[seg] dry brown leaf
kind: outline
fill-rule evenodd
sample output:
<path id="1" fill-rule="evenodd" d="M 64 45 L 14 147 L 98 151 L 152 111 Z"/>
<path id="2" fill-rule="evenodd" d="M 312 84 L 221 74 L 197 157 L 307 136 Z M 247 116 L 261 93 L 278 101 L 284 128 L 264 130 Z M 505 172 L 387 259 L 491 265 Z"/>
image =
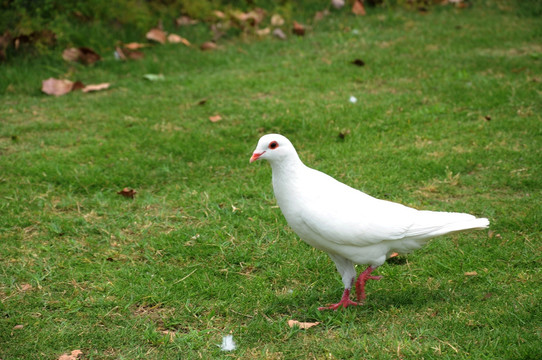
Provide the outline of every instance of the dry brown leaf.
<path id="1" fill-rule="evenodd" d="M 153 28 L 146 34 L 146 38 L 149 40 L 158 42 L 162 44 L 166 43 L 166 33 L 162 30 L 157 28 Z"/>
<path id="2" fill-rule="evenodd" d="M 237 20 L 241 23 L 250 25 L 251 26 L 256 27 L 262 22 L 265 17 L 266 11 L 260 8 L 257 8 L 253 10 L 246 13 L 244 13 L 237 11 L 232 13 L 233 18 Z"/>
<path id="3" fill-rule="evenodd" d="M 101 56 L 91 49 L 87 47 L 80 47 L 78 48 L 68 48 L 63 51 L 62 56 L 64 60 L 69 61 L 79 61 L 84 64 L 90 65 L 100 60 Z"/>
<path id="4" fill-rule="evenodd" d="M 352 13 L 356 15 L 362 15 L 362 16 L 366 15 L 366 12 L 363 4 L 363 0 L 355 0 L 352 7 Z"/>
<path id="5" fill-rule="evenodd" d="M 82 90 L 82 92 L 86 93 L 88 92 L 99 91 L 107 89 L 111 86 L 110 85 L 109 83 L 103 83 L 99 84 L 93 84 L 85 86 Z"/>
<path id="6" fill-rule="evenodd" d="M 275 27 L 278 27 L 284 25 L 284 19 L 278 14 L 274 14 L 271 18 L 271 25 Z"/>
<path id="7" fill-rule="evenodd" d="M 71 91 L 80 90 L 84 88 L 86 86 L 80 81 L 76 81 L 75 83 L 74 81 Z"/>
<path id="8" fill-rule="evenodd" d="M 126 60 L 127 58 L 126 54 L 125 53 L 121 48 L 117 46 L 115 49 L 116 57 L 117 58 L 121 60 Z"/>
<path id="9" fill-rule="evenodd" d="M 133 189 L 127 188 L 127 187 L 122 190 L 116 193 L 118 194 L 128 198 L 132 198 L 133 199 L 137 192 Z"/>
<path id="10" fill-rule="evenodd" d="M 269 27 L 265 27 L 267 28 L 261 29 L 256 30 L 256 34 L 259 36 L 266 36 L 270 34 L 271 33 L 271 29 Z"/>
<path id="11" fill-rule="evenodd" d="M 101 60 L 101 56 L 98 54 L 93 50 L 87 47 L 80 47 L 79 50 L 81 54 L 78 60 L 85 64 L 89 65 Z"/>
<path id="12" fill-rule="evenodd" d="M 321 322 L 300 322 L 296 320 L 288 320 L 288 326 L 291 327 L 297 326 L 298 327 L 301 329 L 306 329 L 310 328 L 319 324 Z"/>
<path id="13" fill-rule="evenodd" d="M 119 59 L 124 60 L 130 59 L 137 60 L 144 58 L 144 53 L 143 53 L 139 51 L 132 50 L 126 47 L 122 48 L 116 46 L 115 51 Z M 130 44 L 134 44 L 136 43 L 132 43 Z"/>
<path id="14" fill-rule="evenodd" d="M 75 360 L 79 358 L 82 354 L 82 351 L 80 350 L 74 350 L 70 352 L 72 353 L 70 354 L 64 354 L 60 356 L 58 360 Z"/>
<path id="15" fill-rule="evenodd" d="M 208 41 L 210 42 L 203 42 L 205 43 L 201 44 L 200 49 L 204 51 L 207 51 L 216 49 L 217 47 L 216 43 L 212 42 Z"/>
<path id="16" fill-rule="evenodd" d="M 464 275 L 467 276 L 476 276 L 478 275 L 476 271 L 472 271 L 470 272 L 465 272 Z"/>
<path id="17" fill-rule="evenodd" d="M 167 41 L 170 43 L 181 43 L 187 46 L 191 46 L 190 42 L 186 39 L 176 34 L 169 34 L 167 38 Z"/>
<path id="18" fill-rule="evenodd" d="M 184 26 L 193 25 L 198 23 L 198 20 L 193 19 L 188 16 L 184 15 L 181 16 L 175 20 L 175 24 L 178 26 Z"/>
<path id="19" fill-rule="evenodd" d="M 68 48 L 64 50 L 62 54 L 62 58 L 66 61 L 77 61 L 79 58 L 81 54 L 80 50 L 77 48 Z"/>
<path id="20" fill-rule="evenodd" d="M 32 289 L 32 285 L 27 283 L 23 283 L 22 285 L 21 283 L 19 287 L 21 291 L 28 291 Z"/>
<path id="21" fill-rule="evenodd" d="M 210 115 L 209 120 L 214 123 L 219 121 L 223 119 L 222 118 L 219 114 L 211 116 Z"/>
<path id="22" fill-rule="evenodd" d="M 345 4 L 345 0 L 332 0 L 331 3 L 333 7 L 337 9 L 341 9 Z"/>
<path id="23" fill-rule="evenodd" d="M 299 22 L 294 21 L 293 24 L 293 33 L 297 35 L 302 36 L 305 34 L 305 27 L 301 24 L 297 23 Z"/>
<path id="24" fill-rule="evenodd" d="M 225 13 L 221 11 L 217 10 L 215 10 L 214 12 L 213 10 L 213 15 L 218 18 L 221 19 L 225 19 L 226 17 Z"/>
<path id="25" fill-rule="evenodd" d="M 131 50 L 137 50 L 141 48 L 147 47 L 147 45 L 145 44 L 134 42 L 132 42 L 127 44 L 126 43 L 123 47 L 126 49 Z"/>
<path id="26" fill-rule="evenodd" d="M 277 29 L 273 30 L 273 35 L 278 38 L 282 40 L 285 40 L 287 38 L 285 33 L 279 28 L 275 28 Z"/>
<path id="27" fill-rule="evenodd" d="M 65 80 L 50 78 L 42 81 L 42 91 L 49 95 L 60 96 L 72 91 L 74 83 L 69 80 Z"/>
<path id="28" fill-rule="evenodd" d="M 126 54 L 126 56 L 130 59 L 135 60 L 139 60 L 144 58 L 145 56 L 145 54 L 139 51 L 131 51 Z"/>

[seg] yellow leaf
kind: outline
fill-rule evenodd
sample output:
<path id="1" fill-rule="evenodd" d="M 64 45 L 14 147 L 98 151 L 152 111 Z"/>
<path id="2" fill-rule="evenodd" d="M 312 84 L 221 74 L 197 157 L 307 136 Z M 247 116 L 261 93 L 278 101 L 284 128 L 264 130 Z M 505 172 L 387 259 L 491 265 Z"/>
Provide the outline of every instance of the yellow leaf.
<path id="1" fill-rule="evenodd" d="M 319 322 L 300 322 L 296 320 L 288 320 L 288 326 L 291 327 L 297 326 L 298 327 L 301 329 L 306 329 L 310 328 L 319 324 Z"/>

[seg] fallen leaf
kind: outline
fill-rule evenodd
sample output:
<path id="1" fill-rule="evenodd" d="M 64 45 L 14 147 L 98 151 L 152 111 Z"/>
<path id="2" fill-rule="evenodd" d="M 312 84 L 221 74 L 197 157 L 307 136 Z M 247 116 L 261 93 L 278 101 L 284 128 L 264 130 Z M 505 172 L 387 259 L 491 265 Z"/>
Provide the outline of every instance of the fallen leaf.
<path id="1" fill-rule="evenodd" d="M 85 88 L 85 86 L 81 81 L 77 81 L 73 83 L 72 90 L 70 91 L 80 90 Z"/>
<path id="2" fill-rule="evenodd" d="M 485 115 L 484 118 L 486 121 L 491 121 L 491 119 L 492 119 L 490 115 Z"/>
<path id="3" fill-rule="evenodd" d="M 366 15 L 366 12 L 363 4 L 363 0 L 355 0 L 352 7 L 352 13 L 356 15 L 360 15 L 362 16 Z"/>
<path id="4" fill-rule="evenodd" d="M 16 325 L 12 328 L 15 330 L 19 330 L 24 328 L 24 325 L 20 324 L 18 325 Z"/>
<path id="5" fill-rule="evenodd" d="M 359 66 L 361 67 L 365 65 L 365 62 L 363 60 L 359 59 L 356 59 L 351 62 L 354 65 Z"/>
<path id="6" fill-rule="evenodd" d="M 278 27 L 284 25 L 284 21 L 285 22 L 281 15 L 277 14 L 274 14 L 271 18 L 271 25 L 275 27 Z"/>
<path id="7" fill-rule="evenodd" d="M 66 61 L 77 61 L 79 58 L 80 54 L 81 54 L 79 49 L 77 48 L 68 48 L 64 50 L 62 54 L 62 58 Z"/>
<path id="8" fill-rule="evenodd" d="M 95 52 L 95 51 L 90 48 L 86 47 L 80 47 L 79 50 L 81 53 L 79 60 L 80 61 L 85 64 L 89 65 L 94 63 L 100 60 L 101 56 Z"/>
<path id="9" fill-rule="evenodd" d="M 114 55 L 116 60 L 126 60 L 127 58 L 124 51 L 119 47 L 117 46 L 115 49 Z"/>
<path id="10" fill-rule="evenodd" d="M 259 36 L 266 36 L 270 34 L 271 33 L 271 29 L 269 27 L 265 27 L 267 28 L 261 29 L 256 30 L 256 34 Z"/>
<path id="11" fill-rule="evenodd" d="M 472 271 L 470 272 L 465 272 L 464 275 L 467 276 L 476 276 L 478 275 L 476 271 Z"/>
<path id="12" fill-rule="evenodd" d="M 63 51 L 62 56 L 64 60 L 69 61 L 78 61 L 84 64 L 89 65 L 94 63 L 100 60 L 102 57 L 90 48 L 86 47 L 80 47 L 78 48 L 68 48 Z"/>
<path id="13" fill-rule="evenodd" d="M 345 5 L 345 1 L 343 0 L 332 0 L 331 3 L 333 7 L 337 9 L 341 9 Z"/>
<path id="14" fill-rule="evenodd" d="M 80 350 L 74 350 L 70 352 L 72 353 L 70 354 L 64 354 L 60 356 L 58 360 L 75 360 L 79 358 L 82 354 L 82 351 Z"/>
<path id="15" fill-rule="evenodd" d="M 125 49 L 132 50 L 137 50 L 141 48 L 147 47 L 148 45 L 140 43 L 135 42 L 131 42 L 131 43 L 126 44 L 123 46 Z"/>
<path id="16" fill-rule="evenodd" d="M 239 21 L 240 23 L 247 24 L 253 27 L 257 27 L 263 20 L 265 17 L 266 11 L 260 8 L 257 8 L 253 10 L 246 13 L 238 12 L 233 12 L 232 14 L 233 18 Z"/>
<path id="17" fill-rule="evenodd" d="M 203 42 L 205 43 L 201 44 L 200 48 L 202 51 L 206 51 L 213 50 L 217 48 L 217 45 L 213 42 Z"/>
<path id="18" fill-rule="evenodd" d="M 99 84 L 93 84 L 85 86 L 82 90 L 83 93 L 91 92 L 95 91 L 99 91 L 107 89 L 111 86 L 110 85 L 109 83 L 103 83 Z"/>
<path id="19" fill-rule="evenodd" d="M 219 114 L 211 116 L 210 115 L 209 120 L 214 123 L 219 121 L 223 119 L 222 118 Z"/>
<path id="20" fill-rule="evenodd" d="M 399 256 L 399 253 L 395 252 L 393 253 L 389 256 L 389 259 Z"/>
<path id="21" fill-rule="evenodd" d="M 149 40 L 159 42 L 159 43 L 164 44 L 166 41 L 166 34 L 163 30 L 156 28 L 154 28 L 147 32 L 146 37 Z"/>
<path id="22" fill-rule="evenodd" d="M 175 20 L 175 24 L 178 26 L 184 26 L 193 25 L 198 23 L 198 20 L 193 19 L 188 16 L 184 15 L 181 16 Z"/>
<path id="23" fill-rule="evenodd" d="M 144 58 L 145 56 L 145 54 L 139 51 L 127 51 L 129 52 L 125 52 L 126 57 L 133 60 L 139 60 Z"/>
<path id="24" fill-rule="evenodd" d="M 300 24 L 295 21 L 293 23 L 293 30 L 292 30 L 294 34 L 301 36 L 305 35 L 305 27 L 301 24 Z"/>
<path id="25" fill-rule="evenodd" d="M 142 77 L 150 81 L 160 81 L 165 79 L 163 74 L 146 74 Z"/>
<path id="26" fill-rule="evenodd" d="M 301 329 L 306 329 L 310 328 L 319 324 L 321 322 L 300 322 L 296 320 L 288 320 L 288 326 L 291 327 L 297 326 L 298 327 Z"/>
<path id="27" fill-rule="evenodd" d="M 176 34 L 169 34 L 167 37 L 168 44 L 169 43 L 181 43 L 187 46 L 191 46 L 191 43 L 186 39 Z"/>
<path id="28" fill-rule="evenodd" d="M 207 99 L 206 98 L 199 100 L 197 103 L 197 105 L 205 105 L 207 101 Z"/>
<path id="29" fill-rule="evenodd" d="M 137 192 L 133 189 L 127 188 L 127 187 L 122 190 L 116 193 L 118 194 L 128 198 L 132 198 L 133 199 Z"/>
<path id="30" fill-rule="evenodd" d="M 279 28 L 277 28 L 272 32 L 273 36 L 274 36 L 282 40 L 285 40 L 287 38 L 285 33 Z"/>
<path id="31" fill-rule="evenodd" d="M 217 10 L 215 10 L 214 12 L 213 10 L 213 15 L 218 18 L 221 19 L 225 19 L 226 17 L 225 13 L 221 11 Z"/>
<path id="32" fill-rule="evenodd" d="M 61 79 L 50 78 L 42 81 L 42 91 L 49 95 L 60 96 L 72 91 L 73 85 L 75 83 L 69 80 Z"/>

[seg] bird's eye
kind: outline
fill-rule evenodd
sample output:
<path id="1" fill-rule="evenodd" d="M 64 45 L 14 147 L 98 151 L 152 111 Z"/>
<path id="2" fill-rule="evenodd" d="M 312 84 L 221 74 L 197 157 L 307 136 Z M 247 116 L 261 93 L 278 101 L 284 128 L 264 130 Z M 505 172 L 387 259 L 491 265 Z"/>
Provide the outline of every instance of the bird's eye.
<path id="1" fill-rule="evenodd" d="M 277 148 L 278 147 L 278 143 L 276 141 L 272 141 L 269 145 L 269 148 L 272 149 L 272 150 Z"/>

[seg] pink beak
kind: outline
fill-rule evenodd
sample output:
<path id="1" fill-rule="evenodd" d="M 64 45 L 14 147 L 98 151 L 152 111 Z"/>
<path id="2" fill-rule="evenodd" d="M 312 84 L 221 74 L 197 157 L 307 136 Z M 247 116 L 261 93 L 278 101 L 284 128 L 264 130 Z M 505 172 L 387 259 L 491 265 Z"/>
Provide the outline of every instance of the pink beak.
<path id="1" fill-rule="evenodd" d="M 250 163 L 254 162 L 254 161 L 258 160 L 259 157 L 265 153 L 265 150 L 264 152 L 258 153 L 255 152 L 250 159 Z"/>

